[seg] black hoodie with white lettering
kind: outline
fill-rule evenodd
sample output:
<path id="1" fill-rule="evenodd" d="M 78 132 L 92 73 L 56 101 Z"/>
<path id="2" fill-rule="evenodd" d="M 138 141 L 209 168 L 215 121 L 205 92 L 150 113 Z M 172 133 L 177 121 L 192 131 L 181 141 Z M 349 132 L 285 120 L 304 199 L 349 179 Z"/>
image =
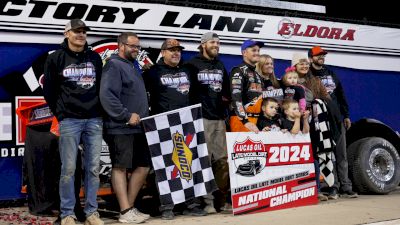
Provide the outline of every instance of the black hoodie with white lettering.
<path id="1" fill-rule="evenodd" d="M 190 94 L 191 104 L 202 103 L 202 109 L 203 117 L 210 120 L 223 120 L 227 115 L 227 108 L 229 104 L 230 95 L 229 78 L 226 70 L 222 62 L 217 58 L 210 60 L 206 58 L 203 55 L 199 54 L 186 63 L 190 70 L 191 80 L 191 87 Z"/>
<path id="2" fill-rule="evenodd" d="M 146 89 L 150 95 L 150 99 L 151 113 L 152 115 L 176 109 L 184 107 L 189 106 L 189 97 L 190 83 L 189 72 L 187 67 L 180 64 L 174 67 L 167 65 L 163 60 L 163 58 L 161 58 L 156 65 L 152 66 L 150 70 L 142 75 L 146 85 Z"/>
<path id="3" fill-rule="evenodd" d="M 83 52 L 74 52 L 69 49 L 68 44 L 68 40 L 64 38 L 64 41 L 61 45 L 61 49 L 57 50 L 48 56 L 44 68 L 44 74 L 43 95 L 53 113 L 59 121 L 65 118 L 70 118 L 85 119 L 98 117 L 102 117 L 102 108 L 99 99 L 99 89 L 102 70 L 102 61 L 99 55 L 95 52 L 91 51 L 86 43 Z"/>

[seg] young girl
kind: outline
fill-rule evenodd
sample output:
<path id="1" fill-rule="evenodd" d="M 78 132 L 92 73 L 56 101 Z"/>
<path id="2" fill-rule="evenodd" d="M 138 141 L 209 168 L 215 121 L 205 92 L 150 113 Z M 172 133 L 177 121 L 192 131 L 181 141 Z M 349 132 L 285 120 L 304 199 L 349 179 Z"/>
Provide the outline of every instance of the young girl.
<path id="1" fill-rule="evenodd" d="M 293 99 L 299 102 L 300 110 L 300 112 L 304 112 L 306 109 L 306 105 L 305 92 L 304 87 L 298 84 L 298 75 L 296 71 L 295 72 L 295 67 L 290 67 L 285 70 L 285 74 L 282 78 L 282 82 L 284 85 L 284 98 L 287 99 Z"/>
<path id="2" fill-rule="evenodd" d="M 262 113 L 258 119 L 257 124 L 258 129 L 261 131 L 279 131 L 281 126 L 281 123 L 279 117 L 278 111 L 279 107 L 278 102 L 275 98 L 268 97 L 263 100 L 262 105 Z"/>
<path id="3" fill-rule="evenodd" d="M 299 103 L 296 101 L 292 99 L 285 99 L 282 104 L 283 111 L 285 115 L 285 119 L 282 119 L 282 123 L 281 128 L 288 131 L 293 134 L 298 134 L 299 131 L 302 131 L 302 133 L 308 133 L 310 129 L 309 126 L 308 119 L 310 112 L 306 109 L 302 114 L 299 110 Z"/>

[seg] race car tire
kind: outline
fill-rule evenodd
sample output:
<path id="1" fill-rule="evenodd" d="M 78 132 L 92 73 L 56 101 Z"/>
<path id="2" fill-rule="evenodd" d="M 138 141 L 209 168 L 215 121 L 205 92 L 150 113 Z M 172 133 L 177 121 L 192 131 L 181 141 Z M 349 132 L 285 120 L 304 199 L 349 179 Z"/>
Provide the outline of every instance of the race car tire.
<path id="1" fill-rule="evenodd" d="M 400 158 L 399 154 L 393 145 L 385 139 L 378 137 L 371 137 L 367 138 L 361 139 L 349 146 L 348 150 L 349 162 L 349 169 L 350 177 L 352 177 L 353 185 L 354 189 L 360 193 L 365 193 L 386 194 L 394 190 L 400 184 Z"/>

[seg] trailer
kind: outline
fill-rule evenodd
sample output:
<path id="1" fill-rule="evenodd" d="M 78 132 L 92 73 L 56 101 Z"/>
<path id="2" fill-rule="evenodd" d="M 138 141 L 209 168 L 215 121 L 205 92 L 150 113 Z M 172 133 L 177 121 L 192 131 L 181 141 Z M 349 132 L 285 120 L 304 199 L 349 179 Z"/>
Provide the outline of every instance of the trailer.
<path id="1" fill-rule="evenodd" d="M 7 0 L 0 3 L 0 171 L 0 201 L 22 199 L 27 196 L 20 191 L 23 184 L 22 168 L 25 143 L 26 124 L 15 114 L 17 108 L 43 102 L 42 92 L 43 66 L 49 52 L 58 49 L 63 37 L 64 26 L 71 19 L 80 18 L 92 29 L 88 34 L 88 41 L 92 48 L 104 59 L 116 50 L 116 37 L 121 32 L 132 31 L 138 34 L 142 45 L 154 62 L 158 57 L 161 44 L 166 38 L 175 38 L 180 40 L 185 49 L 182 56 L 184 60 L 196 55 L 201 35 L 209 31 L 217 32 L 221 39 L 220 57 L 228 71 L 242 60 L 240 46 L 243 41 L 250 38 L 266 43 L 260 54 L 270 54 L 275 60 L 275 72 L 279 78 L 290 63 L 293 53 L 300 52 L 305 54 L 313 45 L 318 45 L 329 51 L 326 62 L 337 74 L 342 82 L 349 103 L 351 119 L 354 123 L 347 133 L 349 167 L 354 186 L 360 193 L 388 193 L 398 186 L 400 181 L 400 136 L 400 108 L 398 99 L 400 95 L 400 29 L 361 25 L 300 18 L 266 15 L 158 4 L 103 0 L 93 1 L 77 0 L 73 1 L 61 0 L 25 1 Z M 102 175 L 106 177 L 110 174 L 107 146 L 104 146 Z"/>

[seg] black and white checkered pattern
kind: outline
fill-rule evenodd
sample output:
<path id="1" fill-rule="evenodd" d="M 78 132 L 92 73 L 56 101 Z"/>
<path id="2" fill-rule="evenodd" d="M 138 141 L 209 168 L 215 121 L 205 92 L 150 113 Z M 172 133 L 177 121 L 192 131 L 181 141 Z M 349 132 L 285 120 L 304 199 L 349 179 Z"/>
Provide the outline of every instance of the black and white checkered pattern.
<path id="1" fill-rule="evenodd" d="M 160 195 L 160 200 L 162 205 L 177 204 L 196 197 L 206 195 L 214 191 L 217 187 L 214 178 L 211 166 L 209 161 L 208 152 L 205 140 L 203 121 L 201 111 L 201 104 L 191 106 L 149 117 L 142 119 L 151 155 L 157 183 Z M 194 137 L 188 146 L 193 154 L 192 160 L 191 169 L 193 175 L 192 179 L 188 181 L 180 177 L 178 172 L 178 178 L 172 179 L 171 175 L 175 165 L 172 160 L 172 155 L 174 147 L 172 137 L 177 131 L 188 139 L 191 134 Z"/>
<path id="2" fill-rule="evenodd" d="M 314 122 L 315 126 L 315 131 L 319 133 L 319 142 L 317 145 L 317 155 L 318 155 L 320 171 L 329 187 L 331 187 L 334 183 L 334 175 L 333 173 L 334 167 L 332 159 L 333 159 L 333 149 L 336 145 L 332 137 L 330 125 L 328 119 L 328 111 L 326 105 L 323 101 L 319 99 L 315 99 L 312 103 L 313 107 Z"/>

